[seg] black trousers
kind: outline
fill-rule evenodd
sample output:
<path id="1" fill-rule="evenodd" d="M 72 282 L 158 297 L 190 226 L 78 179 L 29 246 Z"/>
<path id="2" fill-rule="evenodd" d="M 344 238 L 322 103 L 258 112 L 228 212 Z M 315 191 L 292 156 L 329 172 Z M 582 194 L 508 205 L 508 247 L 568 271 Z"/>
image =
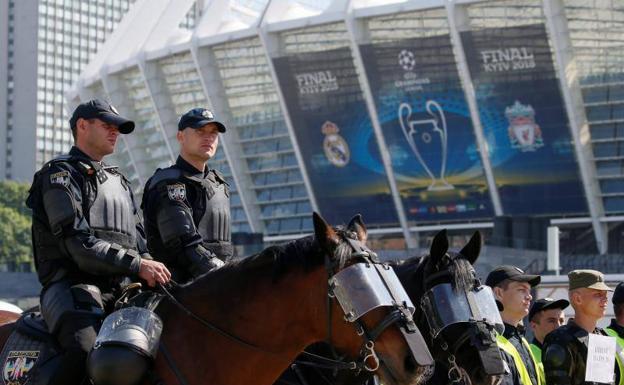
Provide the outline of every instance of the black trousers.
<path id="1" fill-rule="evenodd" d="M 101 318 L 88 315 L 80 315 L 78 316 L 66 317 L 61 324 L 56 334 L 57 340 L 64 351 L 60 365 L 50 381 L 50 385 L 80 385 L 87 382 L 86 365 L 87 356 L 94 344 L 101 322 Z"/>

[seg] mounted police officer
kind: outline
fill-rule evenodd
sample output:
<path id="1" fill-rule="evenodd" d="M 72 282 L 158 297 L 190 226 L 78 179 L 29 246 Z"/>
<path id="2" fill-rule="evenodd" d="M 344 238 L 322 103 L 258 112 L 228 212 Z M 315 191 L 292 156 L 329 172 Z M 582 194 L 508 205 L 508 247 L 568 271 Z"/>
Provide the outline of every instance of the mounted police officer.
<path id="1" fill-rule="evenodd" d="M 605 316 L 607 305 L 607 292 L 612 290 L 605 284 L 603 274 L 594 270 L 575 270 L 568 273 L 569 283 L 569 301 L 575 313 L 574 318 L 569 320 L 567 324 L 555 330 L 545 337 L 542 360 L 548 385 L 570 385 L 595 384 L 586 380 L 586 365 L 588 354 L 588 345 L 590 334 L 607 335 L 606 331 L 596 326 L 598 321 Z M 610 383 L 621 384 L 619 353 L 614 356 L 614 368 L 615 372 Z"/>
<path id="2" fill-rule="evenodd" d="M 142 226 L 129 183 L 116 167 L 109 166 L 101 161 L 104 156 L 112 153 L 119 134 L 130 134 L 134 128 L 134 123 L 120 115 L 113 106 L 100 100 L 92 100 L 79 105 L 73 113 L 70 123 L 75 143 L 68 155 L 61 156 L 45 164 L 35 175 L 27 202 L 32 211 L 32 231 L 35 260 L 39 279 L 43 287 L 41 295 L 41 311 L 50 331 L 55 335 L 64 351 L 60 366 L 49 383 L 63 385 L 81 384 L 85 378 L 85 360 L 93 345 L 102 320 L 113 301 L 125 277 L 141 278 L 151 286 L 168 282 L 171 274 L 163 264 L 152 260 L 147 252 Z"/>
<path id="3" fill-rule="evenodd" d="M 539 284 L 541 280 L 540 275 L 530 275 L 515 266 L 504 265 L 496 268 L 489 274 L 486 280 L 486 284 L 492 287 L 496 299 L 502 304 L 501 317 L 504 323 L 505 329 L 502 335 L 497 335 L 497 342 L 500 349 L 504 352 L 503 356 L 510 369 L 511 373 L 503 379 L 503 384 L 524 385 L 545 385 L 541 371 L 524 336 L 524 332 L 521 322 L 524 317 L 528 314 L 530 302 L 532 298 L 531 288 Z"/>
<path id="4" fill-rule="evenodd" d="M 540 369 L 543 373 L 542 350 L 545 336 L 565 323 L 565 315 L 563 310 L 569 306 L 569 301 L 562 299 L 557 300 L 550 298 L 543 298 L 533 302 L 529 311 L 528 318 L 534 337 L 530 347 Z"/>
<path id="5" fill-rule="evenodd" d="M 177 139 L 180 145 L 180 153 L 175 164 L 165 169 L 158 169 L 146 184 L 141 205 L 144 212 L 148 246 L 155 259 L 163 262 L 172 270 L 173 278 L 179 282 L 187 282 L 221 265 L 234 254 L 231 243 L 229 187 L 223 176 L 219 172 L 208 168 L 207 163 L 216 153 L 219 141 L 219 133 L 226 132 L 226 127 L 214 117 L 211 111 L 201 108 L 194 108 L 181 116 L 178 125 Z"/>

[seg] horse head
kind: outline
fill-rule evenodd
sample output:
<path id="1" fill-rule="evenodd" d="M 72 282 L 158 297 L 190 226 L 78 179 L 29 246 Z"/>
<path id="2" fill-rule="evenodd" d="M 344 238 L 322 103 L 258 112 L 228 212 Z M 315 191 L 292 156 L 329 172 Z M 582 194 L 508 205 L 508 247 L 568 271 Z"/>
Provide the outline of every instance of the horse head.
<path id="1" fill-rule="evenodd" d="M 422 330 L 436 360 L 436 377 L 443 376 L 446 382 L 461 384 L 488 385 L 498 383 L 505 371 L 500 351 L 496 343 L 496 331 L 502 332 L 503 325 L 491 289 L 480 284 L 473 267 L 480 253 L 482 240 L 480 232 L 475 232 L 467 244 L 458 252 L 449 251 L 449 245 L 446 230 L 441 230 L 433 239 L 429 254 L 425 257 L 410 259 L 395 267 L 402 283 L 412 299 L 420 308 L 416 316 L 418 327 Z"/>
<path id="2" fill-rule="evenodd" d="M 344 229 L 336 229 L 330 226 L 318 215 L 314 214 L 314 222 L 315 238 L 326 255 L 330 286 L 328 294 L 336 300 L 328 301 L 328 323 L 326 340 L 335 349 L 339 350 L 352 359 L 360 360 L 362 372 L 377 372 L 385 384 L 415 384 L 427 379 L 431 373 L 433 362 L 425 343 L 412 317 L 413 306 L 394 271 L 388 266 L 380 263 L 376 255 L 365 246 L 367 230 L 360 215 L 356 215 Z"/>
<path id="3" fill-rule="evenodd" d="M 379 373 L 387 385 L 415 385 L 432 371 L 433 359 L 412 317 L 414 308 L 393 270 L 378 261 L 375 253 L 368 249 L 360 239 L 366 239 L 366 229 L 360 217 L 354 218 L 346 228 L 332 228 L 316 212 L 313 217 L 314 235 L 268 248 L 254 256 L 227 264 L 176 290 L 175 301 L 166 301 L 157 309 L 165 325 L 160 346 L 172 350 L 157 365 L 159 374 L 166 383 L 181 382 L 180 378 L 186 377 L 189 383 L 218 383 L 224 385 L 251 383 L 258 385 L 271 385 L 307 345 L 326 340 L 333 353 L 321 363 L 327 367 L 355 372 Z M 208 365 L 197 365 L 198 357 Z"/>

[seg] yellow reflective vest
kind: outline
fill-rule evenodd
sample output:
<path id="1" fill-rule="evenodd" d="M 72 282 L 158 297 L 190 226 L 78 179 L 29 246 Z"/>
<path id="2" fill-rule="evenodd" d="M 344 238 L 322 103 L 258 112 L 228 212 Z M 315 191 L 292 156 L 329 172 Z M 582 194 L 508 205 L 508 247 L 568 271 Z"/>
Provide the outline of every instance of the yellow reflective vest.
<path id="1" fill-rule="evenodd" d="M 527 370 L 526 366 L 519 353 L 512 343 L 500 334 L 497 334 L 497 344 L 500 348 L 511 356 L 512 356 L 515 366 L 518 371 L 522 385 L 545 385 L 543 367 L 540 369 L 531 348 L 525 338 L 521 338 L 523 344 L 526 348 L 530 355 L 536 370 L 538 384 L 533 384 Z"/>
<path id="2" fill-rule="evenodd" d="M 537 365 L 536 367 L 538 371 L 538 376 L 540 376 L 543 381 L 542 385 L 545 385 L 545 375 L 544 368 L 542 360 L 542 349 L 538 346 L 537 345 L 533 343 L 529 345 L 534 359 L 534 361 Z"/>
<path id="3" fill-rule="evenodd" d="M 624 385 L 624 365 L 620 356 L 621 353 L 624 349 L 624 339 L 620 337 L 618 333 L 614 330 L 610 328 L 605 328 L 604 330 L 608 335 L 616 338 L 617 347 L 616 356 L 616 361 L 618 366 L 619 372 L 619 380 L 618 385 Z"/>

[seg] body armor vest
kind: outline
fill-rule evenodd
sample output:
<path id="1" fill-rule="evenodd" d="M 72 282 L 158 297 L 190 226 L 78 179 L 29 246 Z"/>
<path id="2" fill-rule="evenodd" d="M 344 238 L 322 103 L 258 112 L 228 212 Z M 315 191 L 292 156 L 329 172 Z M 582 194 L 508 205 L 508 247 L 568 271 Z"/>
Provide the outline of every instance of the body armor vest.
<path id="1" fill-rule="evenodd" d="M 204 208 L 204 213 L 196 224 L 197 231 L 202 237 L 204 247 L 212 252 L 221 259 L 226 260 L 233 256 L 233 249 L 231 244 L 230 207 L 228 186 L 225 182 L 219 183 L 215 178 L 214 174 L 210 173 L 206 178 L 188 177 L 198 188 L 204 194 L 198 194 L 197 205 Z M 196 212 L 197 208 L 194 207 L 194 218 L 196 218 Z"/>
<path id="2" fill-rule="evenodd" d="M 108 171 L 109 167 L 98 171 L 96 179 L 97 185 L 95 193 L 95 198 L 91 203 L 90 208 L 86 214 L 91 228 L 97 238 L 121 245 L 125 248 L 135 249 L 136 245 L 136 234 L 134 210 L 133 205 L 128 186 L 121 175 L 115 172 Z"/>
<path id="3" fill-rule="evenodd" d="M 82 175 L 82 210 L 97 238 L 132 249 L 136 249 L 136 236 L 135 219 L 132 200 L 128 186 L 121 175 L 113 171 L 115 168 L 92 167 L 86 164 L 82 159 L 69 156 L 62 156 L 50 162 L 65 162 L 69 164 Z M 44 285 L 67 278 L 83 277 L 85 282 L 98 282 L 105 278 L 89 275 L 79 269 L 68 253 L 61 239 L 54 235 L 48 224 L 33 216 L 32 236 L 36 267 L 40 282 Z M 37 174 L 34 186 L 41 186 L 40 182 L 41 174 Z M 45 210 L 41 201 L 37 206 L 36 210 Z M 29 199 L 31 207 L 34 205 L 32 193 Z M 92 176 L 94 168 L 97 172 Z M 88 183 L 91 179 L 95 183 Z M 73 203 L 78 206 L 78 201 Z"/>

